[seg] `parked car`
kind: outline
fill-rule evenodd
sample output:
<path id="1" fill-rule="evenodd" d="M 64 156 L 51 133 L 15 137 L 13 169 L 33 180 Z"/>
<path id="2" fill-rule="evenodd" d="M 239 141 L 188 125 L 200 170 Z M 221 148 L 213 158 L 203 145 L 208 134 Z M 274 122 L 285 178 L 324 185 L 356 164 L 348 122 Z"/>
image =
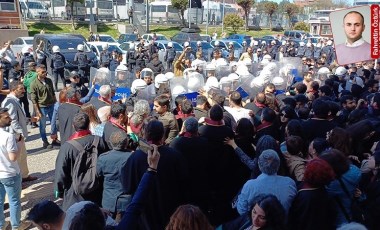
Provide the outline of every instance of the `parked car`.
<path id="1" fill-rule="evenodd" d="M 70 72 L 78 69 L 77 65 L 74 61 L 74 57 L 77 51 L 77 47 L 80 43 L 84 45 L 84 51 L 89 59 L 90 63 L 89 67 L 98 67 L 98 61 L 94 52 L 90 49 L 83 36 L 68 35 L 48 34 L 35 34 L 33 41 L 33 50 L 36 50 L 37 46 L 39 45 L 42 40 L 43 44 L 43 50 L 47 55 L 47 71 L 52 76 L 51 67 L 52 46 L 60 46 L 60 51 L 64 56 L 66 60 L 65 69 L 65 78 L 68 80 L 70 76 Z"/>
<path id="2" fill-rule="evenodd" d="M 201 43 L 202 51 L 202 56 L 205 60 L 206 61 L 211 61 L 212 57 L 213 47 L 209 42 L 202 41 Z M 192 41 L 191 43 L 190 41 L 190 45 L 192 49 L 192 54 L 193 52 L 194 57 L 196 57 L 197 47 L 197 43 L 196 41 Z"/>
<path id="3" fill-rule="evenodd" d="M 301 39 L 306 36 L 306 37 L 310 37 L 313 36 L 309 33 L 303 31 L 297 30 L 288 30 L 284 32 L 284 36 L 286 37 L 293 38 Z"/>
<path id="4" fill-rule="evenodd" d="M 124 42 L 119 45 L 119 48 L 124 51 L 128 52 L 132 43 L 133 44 L 135 43 L 133 42 L 129 41 L 131 42 Z"/>
<path id="5" fill-rule="evenodd" d="M 194 41 L 201 41 L 203 40 L 199 33 L 180 32 L 179 32 L 171 38 L 171 40 L 179 43 L 182 44 L 185 42 Z"/>
<path id="6" fill-rule="evenodd" d="M 104 44 L 108 44 L 108 51 L 111 52 L 115 50 L 120 53 L 121 53 L 123 57 L 122 64 L 126 64 L 126 57 L 127 51 L 125 51 L 119 48 L 119 45 L 115 44 L 116 43 L 98 42 L 87 42 L 89 45 L 91 50 L 96 54 L 98 62 L 99 60 L 100 62 L 100 54 L 102 50 L 103 52 L 103 48 L 102 48 Z"/>
<path id="7" fill-rule="evenodd" d="M 27 46 L 31 48 L 33 48 L 33 41 L 34 37 L 19 37 L 17 38 L 16 38 L 11 46 L 11 48 L 16 56 L 18 57 L 22 56 L 22 54 L 21 52 L 23 47 Z"/>
<path id="8" fill-rule="evenodd" d="M 234 47 L 234 54 L 235 58 L 239 58 L 243 51 L 243 49 L 242 45 L 235 41 L 231 40 L 214 40 L 210 43 L 214 48 L 215 46 L 215 42 L 218 41 L 219 41 L 219 46 L 222 50 L 222 57 L 227 58 L 228 58 L 228 53 L 229 55 L 228 49 L 228 45 L 231 41 L 233 43 Z"/>
<path id="9" fill-rule="evenodd" d="M 200 34 L 200 36 L 202 39 L 202 41 L 209 42 L 212 40 L 211 36 L 207 34 Z"/>
<path id="10" fill-rule="evenodd" d="M 112 36 L 105 34 L 99 34 L 99 41 L 102 42 L 117 43 L 119 42 L 115 40 Z"/>
<path id="11" fill-rule="evenodd" d="M 242 44 L 244 40 L 245 42 L 246 40 L 247 44 L 250 44 L 251 38 L 252 37 L 244 34 L 233 34 L 229 36 L 226 38 L 221 40 L 232 40 L 238 42 L 240 44 Z"/>
<path id="12" fill-rule="evenodd" d="M 143 34 L 142 37 L 147 43 L 153 39 L 153 35 L 155 34 L 151 33 L 149 34 Z M 165 35 L 160 34 L 156 34 L 156 40 L 170 40 L 164 36 Z"/>
<path id="13" fill-rule="evenodd" d="M 276 35 L 266 35 L 268 36 L 264 36 L 260 38 L 259 39 L 259 44 L 263 41 L 265 41 L 268 46 L 272 41 L 274 41 L 276 42 L 276 45 L 281 45 L 281 41 L 278 40 Z"/>
<path id="14" fill-rule="evenodd" d="M 122 34 L 119 36 L 118 43 L 122 44 L 124 42 L 133 42 L 138 41 L 138 37 L 137 34 L 129 33 L 125 33 L 127 34 Z"/>
<path id="15" fill-rule="evenodd" d="M 167 46 L 169 42 L 172 42 L 174 50 L 176 51 L 177 55 L 179 55 L 181 54 L 183 50 L 183 46 L 178 43 L 173 41 L 161 40 L 156 40 L 157 46 L 159 50 L 158 54 L 159 58 L 160 61 L 165 64 L 164 58 L 166 53 Z"/>

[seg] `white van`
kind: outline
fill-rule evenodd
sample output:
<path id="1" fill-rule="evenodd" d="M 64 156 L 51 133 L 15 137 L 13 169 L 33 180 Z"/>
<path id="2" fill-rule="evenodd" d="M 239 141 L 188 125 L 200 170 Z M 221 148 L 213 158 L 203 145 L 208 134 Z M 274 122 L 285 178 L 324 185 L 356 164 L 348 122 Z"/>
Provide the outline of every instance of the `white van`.
<path id="1" fill-rule="evenodd" d="M 49 12 L 47 9 L 47 7 L 42 1 L 38 0 L 20 0 L 20 4 L 22 11 L 23 16 L 30 19 L 48 19 L 49 17 Z"/>

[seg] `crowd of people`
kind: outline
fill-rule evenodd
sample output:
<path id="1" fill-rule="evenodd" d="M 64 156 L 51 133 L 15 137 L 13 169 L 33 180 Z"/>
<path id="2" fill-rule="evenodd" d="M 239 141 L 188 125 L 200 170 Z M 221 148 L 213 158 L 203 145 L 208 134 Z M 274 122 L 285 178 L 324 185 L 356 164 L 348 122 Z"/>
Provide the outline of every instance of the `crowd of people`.
<path id="1" fill-rule="evenodd" d="M 43 149 L 60 146 L 55 165 L 54 195 L 64 200 L 61 207 L 51 201 L 44 201 L 34 206 L 26 218 L 41 229 L 247 229 L 378 229 L 380 180 L 378 172 L 380 161 L 380 94 L 379 89 L 380 67 L 373 59 L 340 67 L 336 62 L 332 40 L 323 40 L 315 46 L 308 42 L 306 46 L 294 47 L 291 41 L 274 41 L 267 45 L 253 41 L 238 58 L 232 46 L 227 49 L 228 55 L 223 58 L 223 50 L 216 44 L 209 62 L 205 62 L 201 46 L 194 54 L 187 42 L 181 55 L 171 51 L 173 44 L 169 44 L 165 57 L 166 67 L 158 58 L 158 49 L 153 39 L 147 48 L 142 40 L 127 53 L 126 65 L 121 64 L 120 54 L 103 51 L 97 74 L 91 80 L 82 64 L 88 62 L 81 45 L 75 58 L 79 69 L 70 73 L 70 85 L 60 75 L 65 59 L 59 58 L 59 47 L 53 47 L 54 57 L 50 63 L 39 59 L 38 52 L 26 50 L 21 60 L 17 61 L 8 43 L 1 51 L 0 80 L 0 131 L 4 138 L 0 143 L 0 213 L 2 213 L 5 194 L 9 197 L 11 229 L 24 229 L 28 222 L 22 222 L 20 195 L 23 181 L 35 179 L 28 173 L 25 141 L 28 134 L 27 124 L 39 128 Z M 113 99 L 118 88 L 131 88 L 131 95 L 118 100 Z M 7 227 L 4 214 L 0 214 L 0 227 Z M 50 142 L 46 131 L 47 118 L 51 125 Z M 199 92 L 195 99 L 186 97 L 189 92 Z M 59 75 L 64 83 L 60 90 L 57 84 Z M 100 96 L 94 96 L 96 85 L 100 86 L 97 92 Z M 28 97 L 34 109 L 29 111 Z M 48 76 L 48 69 L 52 70 L 52 76 Z"/>

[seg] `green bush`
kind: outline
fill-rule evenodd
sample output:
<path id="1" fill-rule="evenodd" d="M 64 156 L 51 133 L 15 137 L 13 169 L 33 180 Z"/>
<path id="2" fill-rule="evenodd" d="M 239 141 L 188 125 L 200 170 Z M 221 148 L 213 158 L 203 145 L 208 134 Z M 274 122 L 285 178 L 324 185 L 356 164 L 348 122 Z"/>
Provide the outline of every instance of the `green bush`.
<path id="1" fill-rule="evenodd" d="M 294 30 L 301 30 L 307 32 L 311 31 L 310 30 L 310 28 L 308 24 L 304 22 L 297 22 L 294 26 Z"/>
<path id="2" fill-rule="evenodd" d="M 227 14 L 224 18 L 224 28 L 228 28 L 228 27 L 232 28 L 233 32 L 236 33 L 240 28 L 244 26 L 244 21 L 239 15 L 235 14 Z"/>

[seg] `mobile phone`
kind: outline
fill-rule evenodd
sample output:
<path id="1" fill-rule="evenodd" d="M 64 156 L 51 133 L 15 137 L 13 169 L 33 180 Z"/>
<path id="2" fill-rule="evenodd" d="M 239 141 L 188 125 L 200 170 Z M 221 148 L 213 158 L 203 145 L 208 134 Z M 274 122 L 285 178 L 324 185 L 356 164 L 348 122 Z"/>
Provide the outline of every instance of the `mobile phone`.
<path id="1" fill-rule="evenodd" d="M 143 139 L 139 139 L 139 149 L 146 153 L 148 153 L 149 150 L 151 150 L 152 152 L 153 148 L 147 141 Z"/>

